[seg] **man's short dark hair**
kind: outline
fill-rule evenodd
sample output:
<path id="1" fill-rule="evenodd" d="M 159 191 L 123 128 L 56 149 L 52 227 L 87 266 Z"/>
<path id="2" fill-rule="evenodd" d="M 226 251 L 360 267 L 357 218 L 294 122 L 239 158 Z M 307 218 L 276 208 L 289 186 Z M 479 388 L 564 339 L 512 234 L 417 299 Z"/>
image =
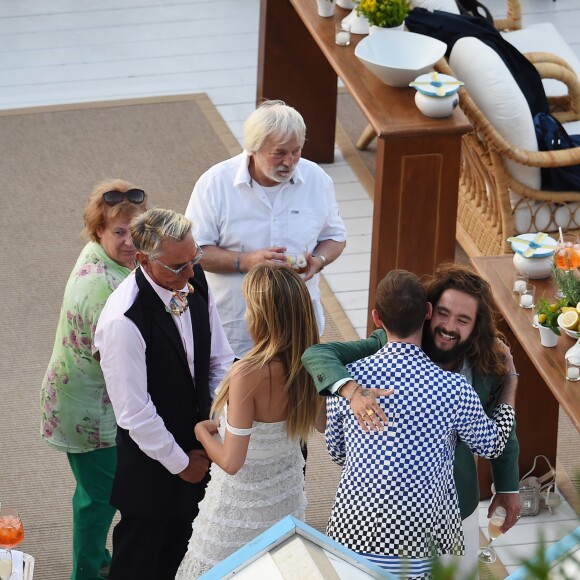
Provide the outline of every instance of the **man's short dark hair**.
<path id="1" fill-rule="evenodd" d="M 375 306 L 380 319 L 387 329 L 401 338 L 406 338 L 422 327 L 424 322 L 427 309 L 427 301 L 425 292 L 419 279 L 416 275 L 404 270 L 392 270 L 382 279 L 377 288 L 375 300 Z"/>

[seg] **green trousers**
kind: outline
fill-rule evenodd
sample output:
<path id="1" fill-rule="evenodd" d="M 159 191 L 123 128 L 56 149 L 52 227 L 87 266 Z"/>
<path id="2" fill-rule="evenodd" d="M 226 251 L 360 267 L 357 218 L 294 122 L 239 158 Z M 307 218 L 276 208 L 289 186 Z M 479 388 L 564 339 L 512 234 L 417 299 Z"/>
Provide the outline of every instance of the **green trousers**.
<path id="1" fill-rule="evenodd" d="M 67 453 L 68 459 L 77 484 L 72 500 L 73 516 L 73 568 L 70 580 L 103 580 L 98 570 L 110 564 L 111 556 L 106 547 L 106 543 L 111 523 L 116 510 L 109 503 L 111 491 L 117 463 L 117 453 L 116 446 L 83 453 Z"/>

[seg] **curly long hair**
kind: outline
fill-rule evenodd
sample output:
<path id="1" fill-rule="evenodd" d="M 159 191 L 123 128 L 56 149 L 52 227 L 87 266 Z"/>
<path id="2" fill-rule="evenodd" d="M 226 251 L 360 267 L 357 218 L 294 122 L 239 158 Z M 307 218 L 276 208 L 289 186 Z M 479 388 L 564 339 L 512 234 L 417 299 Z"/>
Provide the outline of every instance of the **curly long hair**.
<path id="1" fill-rule="evenodd" d="M 318 328 L 310 295 L 303 280 L 292 269 L 276 268 L 262 265 L 252 268 L 243 281 L 242 291 L 247 304 L 246 319 L 254 345 L 247 355 L 232 367 L 219 388 L 212 406 L 212 412 L 218 415 L 227 403 L 232 372 L 245 374 L 261 369 L 274 360 L 281 360 L 286 374 L 285 389 L 288 410 L 287 429 L 289 437 L 305 441 L 312 430 L 323 398 L 318 395 L 312 379 L 302 365 L 301 356 L 308 347 L 319 342 Z"/>
<path id="2" fill-rule="evenodd" d="M 475 373 L 483 375 L 491 375 L 500 376 L 506 373 L 504 355 L 496 339 L 506 342 L 505 338 L 497 327 L 498 314 L 488 282 L 468 268 L 454 263 L 446 263 L 439 266 L 433 275 L 424 281 L 424 285 L 428 300 L 435 308 L 445 290 L 454 289 L 464 292 L 475 297 L 478 303 L 477 315 L 473 331 L 467 341 L 466 355 Z"/>

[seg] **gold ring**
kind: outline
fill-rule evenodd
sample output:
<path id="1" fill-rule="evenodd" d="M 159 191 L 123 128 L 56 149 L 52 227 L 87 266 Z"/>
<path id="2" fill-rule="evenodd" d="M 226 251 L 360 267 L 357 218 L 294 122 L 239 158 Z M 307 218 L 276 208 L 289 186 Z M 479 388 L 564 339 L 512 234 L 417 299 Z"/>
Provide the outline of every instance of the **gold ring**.
<path id="1" fill-rule="evenodd" d="M 370 409 L 366 411 L 367 415 L 371 416 L 375 414 L 375 411 L 372 409 Z"/>

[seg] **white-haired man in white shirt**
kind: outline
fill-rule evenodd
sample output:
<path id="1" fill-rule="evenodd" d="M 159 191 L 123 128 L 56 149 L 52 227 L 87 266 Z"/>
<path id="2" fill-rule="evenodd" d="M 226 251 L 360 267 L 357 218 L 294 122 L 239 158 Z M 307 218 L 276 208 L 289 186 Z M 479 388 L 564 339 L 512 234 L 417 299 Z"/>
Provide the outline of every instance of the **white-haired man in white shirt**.
<path id="1" fill-rule="evenodd" d="M 185 213 L 194 222 L 193 235 L 205 252 L 202 263 L 228 339 L 237 358 L 241 358 L 252 346 L 244 317 L 246 307 L 240 290 L 244 276 L 253 266 L 265 263 L 282 267 L 287 264 L 286 253 L 304 253 L 307 263 L 304 278 L 311 295 L 321 334 L 325 325 L 320 296 L 318 273 L 341 254 L 346 244 L 346 230 L 339 213 L 332 179 L 317 165 L 300 157 L 307 132 L 304 120 L 296 110 L 280 101 L 265 101 L 249 116 L 244 125 L 244 152 L 216 165 L 202 175 L 195 186 Z"/>

